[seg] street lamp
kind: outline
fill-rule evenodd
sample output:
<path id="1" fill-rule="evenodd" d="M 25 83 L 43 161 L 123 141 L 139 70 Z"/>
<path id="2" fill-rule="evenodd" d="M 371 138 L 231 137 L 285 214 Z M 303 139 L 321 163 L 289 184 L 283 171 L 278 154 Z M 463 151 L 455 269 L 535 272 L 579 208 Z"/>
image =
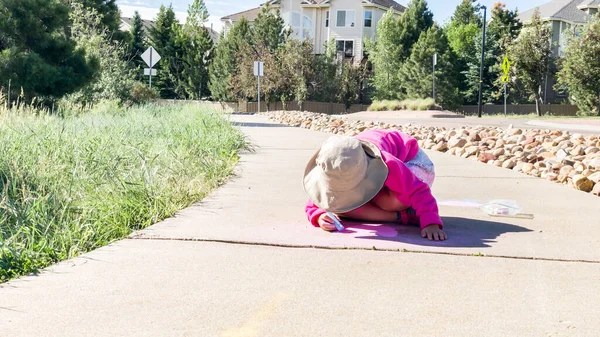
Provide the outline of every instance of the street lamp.
<path id="1" fill-rule="evenodd" d="M 484 9 L 483 22 L 482 47 L 480 69 L 479 95 L 478 104 L 478 117 L 481 118 L 482 116 L 482 101 L 483 79 L 483 73 L 484 61 L 485 47 L 486 25 L 486 6 L 482 6 L 480 7 Z"/>

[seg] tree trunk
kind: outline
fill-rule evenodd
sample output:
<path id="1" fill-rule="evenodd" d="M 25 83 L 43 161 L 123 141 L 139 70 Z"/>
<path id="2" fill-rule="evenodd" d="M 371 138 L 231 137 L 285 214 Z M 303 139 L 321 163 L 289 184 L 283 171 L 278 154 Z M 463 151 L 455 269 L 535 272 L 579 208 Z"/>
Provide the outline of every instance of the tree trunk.
<path id="1" fill-rule="evenodd" d="M 542 91 L 542 86 L 540 85 L 539 84 L 538 89 L 535 95 L 536 111 L 538 117 L 542 117 L 540 104 L 542 99 L 541 93 Z"/>

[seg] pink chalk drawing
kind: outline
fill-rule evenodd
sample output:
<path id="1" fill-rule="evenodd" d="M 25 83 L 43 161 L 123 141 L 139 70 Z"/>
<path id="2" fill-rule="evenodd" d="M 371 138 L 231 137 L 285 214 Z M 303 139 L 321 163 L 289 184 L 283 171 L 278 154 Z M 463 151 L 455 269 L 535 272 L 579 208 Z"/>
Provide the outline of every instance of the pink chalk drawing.
<path id="1" fill-rule="evenodd" d="M 392 226 L 384 224 L 380 224 L 349 222 L 344 222 L 346 229 L 340 233 L 351 234 L 352 237 L 385 237 L 389 238 L 391 237 L 395 237 L 398 235 L 398 231 Z"/>

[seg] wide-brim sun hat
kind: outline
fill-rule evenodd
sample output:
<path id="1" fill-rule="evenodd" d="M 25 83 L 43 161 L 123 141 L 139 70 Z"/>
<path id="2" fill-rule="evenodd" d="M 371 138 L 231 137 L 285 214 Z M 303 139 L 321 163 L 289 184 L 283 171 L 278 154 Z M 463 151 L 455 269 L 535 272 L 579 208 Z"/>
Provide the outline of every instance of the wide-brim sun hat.
<path id="1" fill-rule="evenodd" d="M 352 137 L 335 135 L 326 140 L 310 160 L 305 169 L 303 183 L 304 189 L 310 200 L 320 208 L 328 212 L 339 213 L 345 213 L 356 209 L 367 203 L 376 196 L 383 187 L 388 176 L 389 170 L 382 157 L 381 152 L 373 143 Z"/>

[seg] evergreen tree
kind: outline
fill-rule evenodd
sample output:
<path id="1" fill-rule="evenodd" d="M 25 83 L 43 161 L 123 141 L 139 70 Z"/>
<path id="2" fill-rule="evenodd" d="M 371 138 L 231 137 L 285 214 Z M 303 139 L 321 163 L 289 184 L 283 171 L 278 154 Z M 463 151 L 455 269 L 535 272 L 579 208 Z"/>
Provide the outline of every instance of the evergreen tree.
<path id="1" fill-rule="evenodd" d="M 469 61 L 472 61 L 477 53 L 476 48 L 477 43 L 476 38 L 480 31 L 481 19 L 477 13 L 479 6 L 474 5 L 474 0 L 463 0 L 456 8 L 450 22 L 445 28 L 448 39 L 449 45 L 457 57 L 453 63 L 457 72 L 457 81 L 460 92 L 468 95 L 468 83 L 465 75 L 469 69 Z"/>
<path id="2" fill-rule="evenodd" d="M 583 115 L 600 114 L 600 58 L 597 56 L 600 55 L 600 18 L 596 15 L 591 22 L 586 25 L 580 36 L 574 35 L 570 36 L 568 43 L 566 47 L 561 69 L 559 72 L 559 85 L 566 85 L 574 103 L 579 107 L 579 114 Z"/>
<path id="3" fill-rule="evenodd" d="M 133 68 L 136 70 L 136 76 L 139 80 L 143 78 L 143 70 L 145 67 L 145 62 L 141 59 L 141 55 L 144 53 L 147 48 L 146 42 L 146 35 L 141 17 L 138 11 L 135 11 L 130 31 L 131 37 L 131 41 L 129 51 L 129 58 Z"/>
<path id="4" fill-rule="evenodd" d="M 284 44 L 289 34 L 285 29 L 285 21 L 281 18 L 279 9 L 273 10 L 268 4 L 262 7 L 252 26 L 252 40 L 254 44 L 263 44 L 271 52 L 275 51 L 280 45 Z"/>
<path id="5" fill-rule="evenodd" d="M 22 89 L 26 100 L 31 100 L 33 97 L 55 99 L 77 90 L 91 81 L 98 68 L 98 60 L 93 58 L 86 59 L 84 50 L 76 50 L 74 41 L 67 38 L 64 33 L 69 25 L 69 8 L 55 0 L 2 0 L 0 5 L 0 84 L 5 85 L 10 79 L 12 87 Z"/>
<path id="6" fill-rule="evenodd" d="M 203 0 L 195 0 L 190 5 L 188 11 L 188 16 L 182 32 L 186 35 L 186 44 L 184 45 L 183 66 L 184 87 L 187 97 L 194 99 L 201 99 L 209 94 L 208 81 L 209 83 L 209 72 L 208 68 L 210 63 L 213 44 L 209 31 L 204 25 L 207 22 L 209 15 Z"/>
<path id="7" fill-rule="evenodd" d="M 368 43 L 367 45 L 370 62 L 373 64 L 374 72 L 372 79 L 372 84 L 375 89 L 374 94 L 374 98 L 379 100 L 400 98 L 400 82 L 398 76 L 398 70 L 401 66 L 403 61 L 401 56 L 405 47 L 402 43 L 401 37 L 399 33 L 398 21 L 395 17 L 394 10 L 389 10 L 378 23 L 376 34 L 377 39 L 375 43 Z"/>
<path id="8" fill-rule="evenodd" d="M 460 98 L 456 78 L 457 80 L 456 72 L 453 62 L 456 56 L 449 46 L 447 38 L 441 29 L 435 25 L 427 31 L 422 33 L 418 41 L 413 47 L 410 58 L 404 64 L 400 71 L 400 79 L 404 90 L 408 98 L 423 98 L 432 97 L 433 84 L 432 71 L 433 56 L 437 53 L 436 80 L 436 102 L 447 109 L 454 108 L 460 104 Z"/>
<path id="9" fill-rule="evenodd" d="M 176 84 L 173 79 L 174 76 L 178 76 L 178 74 L 172 74 L 172 71 L 181 70 L 180 62 L 177 58 L 177 54 L 181 55 L 183 53 L 179 50 L 181 45 L 177 46 L 176 41 L 179 23 L 176 19 L 172 6 L 167 7 L 161 6 L 155 22 L 154 27 L 150 29 L 150 40 L 151 44 L 161 56 L 161 60 L 155 67 L 157 70 L 157 76 L 153 77 L 153 84 L 159 92 L 161 97 L 166 98 L 174 98 L 177 96 L 176 91 L 180 94 L 183 92 L 183 88 L 176 88 Z"/>
<path id="10" fill-rule="evenodd" d="M 466 69 L 462 71 L 465 81 L 465 86 L 462 95 L 465 104 L 478 104 L 479 93 L 481 58 L 481 48 L 482 30 L 476 36 L 474 43 L 474 51 L 466 60 L 467 65 Z M 483 68 L 482 99 L 482 103 L 490 103 L 495 101 L 493 94 L 499 89 L 494 86 L 494 82 L 498 77 L 498 73 L 494 66 L 498 63 L 497 42 L 492 35 L 486 34 Z"/>
<path id="11" fill-rule="evenodd" d="M 534 100 L 536 104 L 536 111 L 540 117 L 541 113 L 540 107 L 542 88 L 545 79 L 552 64 L 551 38 L 552 34 L 551 29 L 547 24 L 542 21 L 539 11 L 537 9 L 532 18 L 532 22 L 521 30 L 519 35 L 512 45 L 508 48 L 508 52 L 511 56 L 516 78 L 523 86 L 526 91 Z"/>
<path id="12" fill-rule="evenodd" d="M 522 23 L 518 20 L 518 10 L 507 10 L 504 3 L 496 2 L 492 10 L 492 19 L 490 23 L 488 33 L 496 42 L 496 49 L 493 51 L 496 56 L 496 61 L 491 72 L 494 88 L 491 93 L 492 99 L 498 102 L 503 100 L 504 92 L 504 84 L 502 80 L 503 73 L 502 68 L 502 63 L 505 56 L 510 58 L 508 52 L 508 48 L 518 36 L 522 27 Z M 513 96 L 513 101 L 521 101 L 522 93 L 515 87 L 509 85 L 507 92 L 508 96 Z"/>
<path id="13" fill-rule="evenodd" d="M 421 32 L 427 31 L 433 24 L 433 15 L 429 9 L 425 0 L 411 0 L 405 12 L 396 20 L 395 13 L 391 8 L 380 21 L 377 28 L 377 42 L 367 44 L 369 58 L 374 67 L 374 76 L 372 80 L 372 84 L 374 88 L 374 98 L 379 100 L 384 99 L 398 99 L 403 97 L 405 93 L 401 91 L 401 87 L 398 76 L 398 70 L 410 55 L 414 44 L 418 41 Z"/>
<path id="14" fill-rule="evenodd" d="M 426 32 L 433 24 L 433 14 L 429 9 L 426 0 L 411 0 L 405 12 L 400 17 L 398 34 L 400 34 L 400 40 L 402 48 L 400 50 L 400 57 L 402 62 L 410 56 L 413 46 L 418 40 L 422 32 Z"/>
<path id="15" fill-rule="evenodd" d="M 231 101 L 235 99 L 231 93 L 232 87 L 231 78 L 237 70 L 237 58 L 241 49 L 244 45 L 248 44 L 251 39 L 250 26 L 248 21 L 243 17 L 240 21 L 236 22 L 227 35 L 221 34 L 220 40 L 217 45 L 214 52 L 214 56 L 209 66 L 209 73 L 210 79 L 209 88 L 213 99 L 219 101 Z"/>

